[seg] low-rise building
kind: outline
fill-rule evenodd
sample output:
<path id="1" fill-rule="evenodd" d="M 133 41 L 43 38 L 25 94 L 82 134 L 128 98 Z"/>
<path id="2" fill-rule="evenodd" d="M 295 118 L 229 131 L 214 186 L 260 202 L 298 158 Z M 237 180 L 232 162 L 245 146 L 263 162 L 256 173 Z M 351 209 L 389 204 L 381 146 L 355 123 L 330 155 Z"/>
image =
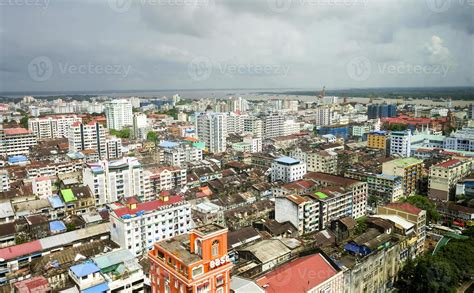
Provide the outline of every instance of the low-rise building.
<path id="1" fill-rule="evenodd" d="M 37 137 L 33 132 L 23 128 L 9 128 L 0 130 L 0 155 L 5 157 L 21 155 L 28 155 L 30 151 L 30 147 L 37 146 Z"/>
<path id="2" fill-rule="evenodd" d="M 314 201 L 307 197 L 292 194 L 284 197 L 275 197 L 275 220 L 281 223 L 287 222 L 288 221 L 296 227 L 300 235 L 307 234 L 319 230 L 319 201 Z"/>
<path id="3" fill-rule="evenodd" d="M 177 236 L 165 241 L 161 241 L 154 244 L 154 248 L 149 252 L 148 256 L 151 264 L 150 273 L 152 292 L 205 292 L 230 293 L 230 272 L 233 266 L 227 253 L 227 229 L 214 224 L 210 224 L 191 230 L 189 234 Z"/>
<path id="4" fill-rule="evenodd" d="M 456 185 L 458 181 L 470 174 L 471 170 L 472 162 L 470 159 L 452 159 L 430 166 L 429 181 L 428 185 L 429 189 L 428 194 L 430 199 L 441 201 L 445 201 L 454 200 L 454 197 L 456 189 Z"/>
<path id="5" fill-rule="evenodd" d="M 287 183 L 295 181 L 302 179 L 306 172 L 306 163 L 304 163 L 289 157 L 281 157 L 274 160 L 271 166 L 272 169 L 271 174 L 271 178 L 272 182 L 279 181 L 287 182 Z"/>
<path id="6" fill-rule="evenodd" d="M 414 230 L 417 237 L 418 237 L 416 245 L 416 254 L 418 255 L 422 253 L 424 249 L 424 244 L 426 237 L 426 211 L 413 206 L 408 203 L 391 203 L 384 206 L 379 206 L 377 209 L 377 213 L 383 215 L 395 215 L 400 217 L 415 225 Z"/>

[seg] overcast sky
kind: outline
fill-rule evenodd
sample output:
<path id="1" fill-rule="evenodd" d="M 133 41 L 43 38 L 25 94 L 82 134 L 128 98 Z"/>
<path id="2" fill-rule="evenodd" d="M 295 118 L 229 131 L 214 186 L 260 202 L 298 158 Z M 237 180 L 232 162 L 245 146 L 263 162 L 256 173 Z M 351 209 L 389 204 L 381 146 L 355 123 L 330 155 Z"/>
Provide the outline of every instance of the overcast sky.
<path id="1" fill-rule="evenodd" d="M 473 85 L 474 73 L 474 1 L 470 0 L 228 0 L 71 0 L 64 1 L 46 0 L 0 0 L 0 91 L 40 91 L 93 90 L 232 88 L 319 88 L 324 85 L 328 88 L 421 86 L 458 86 Z"/>

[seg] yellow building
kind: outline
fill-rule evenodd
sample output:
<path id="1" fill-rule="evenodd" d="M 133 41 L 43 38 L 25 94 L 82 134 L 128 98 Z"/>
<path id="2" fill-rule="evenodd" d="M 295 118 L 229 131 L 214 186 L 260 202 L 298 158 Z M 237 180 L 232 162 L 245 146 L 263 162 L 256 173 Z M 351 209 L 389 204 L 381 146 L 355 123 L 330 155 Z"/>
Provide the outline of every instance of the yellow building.
<path id="1" fill-rule="evenodd" d="M 368 134 L 368 136 L 367 147 L 371 148 L 380 149 L 386 150 L 387 144 L 388 135 L 387 132 L 383 131 L 374 131 Z"/>
<path id="2" fill-rule="evenodd" d="M 402 158 L 396 159 L 383 163 L 382 168 L 382 173 L 386 175 L 398 176 L 402 177 L 403 181 L 402 187 L 404 196 L 409 196 L 415 194 L 417 189 L 418 181 L 421 179 L 423 170 L 423 161 L 415 158 L 410 157 L 408 158 Z"/>

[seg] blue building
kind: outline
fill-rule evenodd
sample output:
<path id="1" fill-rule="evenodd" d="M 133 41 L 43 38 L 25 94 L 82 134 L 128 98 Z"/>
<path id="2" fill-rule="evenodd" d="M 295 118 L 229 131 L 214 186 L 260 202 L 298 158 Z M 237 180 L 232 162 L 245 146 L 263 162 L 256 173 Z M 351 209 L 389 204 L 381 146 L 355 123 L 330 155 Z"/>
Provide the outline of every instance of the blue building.
<path id="1" fill-rule="evenodd" d="M 336 125 L 334 126 L 321 126 L 318 131 L 318 134 L 322 136 L 323 135 L 331 134 L 339 138 L 344 138 L 345 140 L 348 139 L 349 133 L 349 126 Z"/>
<path id="2" fill-rule="evenodd" d="M 368 119 L 386 118 L 389 117 L 397 117 L 397 106 L 393 104 L 369 104 L 367 110 Z"/>

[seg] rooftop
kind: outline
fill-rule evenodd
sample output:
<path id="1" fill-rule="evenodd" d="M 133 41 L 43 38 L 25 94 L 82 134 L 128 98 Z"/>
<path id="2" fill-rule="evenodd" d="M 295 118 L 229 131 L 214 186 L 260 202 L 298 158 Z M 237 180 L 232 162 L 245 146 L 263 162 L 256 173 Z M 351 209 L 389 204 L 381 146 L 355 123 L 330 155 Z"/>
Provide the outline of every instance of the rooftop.
<path id="1" fill-rule="evenodd" d="M 417 159 L 412 157 L 409 157 L 405 158 L 400 158 L 389 161 L 384 163 L 385 164 L 390 163 L 394 164 L 399 167 L 405 167 L 417 164 L 423 163 L 423 160 Z"/>
<path id="2" fill-rule="evenodd" d="M 216 224 L 209 224 L 202 226 L 193 229 L 195 230 L 201 234 L 206 235 L 206 234 L 210 234 L 221 230 L 225 229 L 225 228 Z"/>
<path id="3" fill-rule="evenodd" d="M 302 257 L 281 266 L 256 280 L 257 284 L 269 292 L 305 292 L 323 283 L 338 273 L 338 272 L 320 253 L 303 257 Z M 306 274 L 301 272 L 311 272 L 311 274 Z"/>
<path id="4" fill-rule="evenodd" d="M 455 167 L 461 164 L 463 162 L 457 159 L 450 159 L 450 160 L 442 162 L 439 163 L 434 166 L 445 168 L 450 168 Z"/>
<path id="5" fill-rule="evenodd" d="M 74 274 L 76 276 L 79 278 L 95 273 L 100 271 L 99 267 L 93 263 L 91 262 L 86 262 L 81 264 L 75 265 L 70 267 L 70 269 Z"/>
<path id="6" fill-rule="evenodd" d="M 199 255 L 191 253 L 189 247 L 189 235 L 185 234 L 177 236 L 170 239 L 161 241 L 157 243 L 158 246 L 171 253 L 176 257 L 180 259 L 185 265 L 189 265 L 199 261 L 202 259 L 199 256 Z"/>
<path id="7" fill-rule="evenodd" d="M 276 160 L 274 161 L 279 163 L 291 165 L 300 163 L 300 161 L 292 158 L 290 157 L 282 157 L 275 159 Z"/>
<path id="8" fill-rule="evenodd" d="M 135 215 L 155 210 L 161 207 L 181 202 L 184 198 L 181 196 L 174 196 L 169 198 L 167 201 L 161 200 L 157 200 L 141 203 L 136 204 L 136 207 L 133 209 L 128 206 L 124 206 L 120 208 L 113 210 L 113 214 L 114 212 L 117 217 L 128 218 L 133 216 L 131 215 Z"/>
<path id="9" fill-rule="evenodd" d="M 14 135 L 29 134 L 32 132 L 24 128 L 10 128 L 8 129 L 4 129 L 4 133 L 7 135 Z"/>
<path id="10" fill-rule="evenodd" d="M 422 211 L 422 210 L 408 203 L 390 203 L 385 206 L 387 208 L 394 209 L 417 215 Z"/>

